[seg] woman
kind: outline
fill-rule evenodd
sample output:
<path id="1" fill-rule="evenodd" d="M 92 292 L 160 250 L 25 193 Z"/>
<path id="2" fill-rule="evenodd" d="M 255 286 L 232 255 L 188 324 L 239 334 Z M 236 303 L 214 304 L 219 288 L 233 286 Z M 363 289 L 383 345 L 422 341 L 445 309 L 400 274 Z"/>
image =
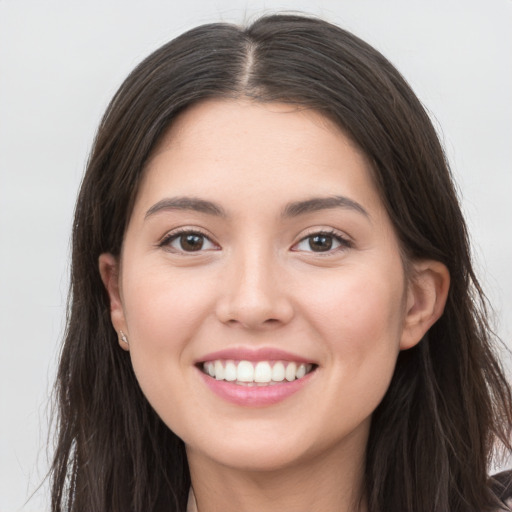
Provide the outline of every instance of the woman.
<path id="1" fill-rule="evenodd" d="M 464 511 L 505 510 L 511 482 L 507 474 L 488 481 L 487 468 L 497 442 L 511 450 L 512 395 L 493 350 L 483 296 L 472 269 L 466 231 L 444 154 L 428 116 L 404 80 L 382 55 L 354 36 L 323 21 L 297 16 L 268 16 L 243 29 L 224 24 L 199 26 L 156 51 L 135 69 L 116 94 L 100 126 L 77 203 L 73 242 L 71 309 L 58 378 L 60 417 L 58 446 L 53 466 L 53 510 L 188 510 L 391 511 Z"/>

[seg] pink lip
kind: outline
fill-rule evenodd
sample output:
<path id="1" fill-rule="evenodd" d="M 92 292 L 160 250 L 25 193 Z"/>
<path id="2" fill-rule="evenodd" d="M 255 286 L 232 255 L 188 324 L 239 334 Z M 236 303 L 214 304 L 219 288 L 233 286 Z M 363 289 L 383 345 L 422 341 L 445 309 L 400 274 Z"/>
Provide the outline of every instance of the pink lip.
<path id="1" fill-rule="evenodd" d="M 198 373 L 208 387 L 212 391 L 221 398 L 236 405 L 248 407 L 263 407 L 272 405 L 282 401 L 299 391 L 309 382 L 316 371 L 309 373 L 302 378 L 289 382 L 285 381 L 271 386 L 247 386 L 237 385 L 232 382 L 217 380 L 204 373 L 198 368 Z M 216 355 L 215 359 L 225 359 Z M 282 357 L 277 359 L 283 359 Z"/>
<path id="2" fill-rule="evenodd" d="M 315 363 L 314 361 L 306 359 L 295 354 L 274 348 L 266 348 L 252 349 L 241 347 L 237 348 L 230 348 L 210 353 L 202 357 L 196 361 L 196 364 L 216 360 L 230 360 L 263 361 L 276 360 L 289 361 L 303 363 Z"/>

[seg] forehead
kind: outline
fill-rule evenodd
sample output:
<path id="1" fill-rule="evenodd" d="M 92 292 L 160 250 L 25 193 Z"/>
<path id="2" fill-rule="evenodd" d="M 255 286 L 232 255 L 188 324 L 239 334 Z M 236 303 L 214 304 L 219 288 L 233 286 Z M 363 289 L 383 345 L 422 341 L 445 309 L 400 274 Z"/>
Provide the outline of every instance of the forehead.
<path id="1" fill-rule="evenodd" d="M 182 195 L 196 195 L 208 199 L 211 195 L 216 200 L 245 202 L 246 206 L 259 201 L 261 207 L 265 197 L 272 197 L 274 205 L 279 198 L 291 200 L 303 199 L 309 195 L 354 195 L 366 202 L 380 202 L 371 177 L 370 167 L 365 156 L 352 142 L 337 125 L 318 112 L 298 106 L 278 103 L 257 103 L 247 100 L 208 100 L 193 106 L 182 113 L 168 130 L 148 161 L 137 201 L 149 202 L 158 200 L 163 194 Z"/>

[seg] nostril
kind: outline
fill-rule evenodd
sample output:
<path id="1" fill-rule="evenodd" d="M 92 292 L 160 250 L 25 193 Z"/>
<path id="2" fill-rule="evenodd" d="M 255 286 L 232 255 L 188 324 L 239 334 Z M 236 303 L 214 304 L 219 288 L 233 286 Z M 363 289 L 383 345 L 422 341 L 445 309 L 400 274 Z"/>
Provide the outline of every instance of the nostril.
<path id="1" fill-rule="evenodd" d="M 240 319 L 232 318 L 223 323 L 232 326 L 238 326 L 250 329 L 274 328 L 283 323 L 281 320 L 273 318 L 261 321 L 252 321 L 252 319 Z"/>

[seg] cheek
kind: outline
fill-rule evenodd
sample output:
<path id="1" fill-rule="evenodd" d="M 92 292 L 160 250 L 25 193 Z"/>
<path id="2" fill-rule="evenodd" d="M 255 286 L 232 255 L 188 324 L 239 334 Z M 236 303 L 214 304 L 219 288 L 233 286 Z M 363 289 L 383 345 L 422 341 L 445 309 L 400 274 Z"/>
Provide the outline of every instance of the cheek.
<path id="1" fill-rule="evenodd" d="M 323 282 L 316 275 L 315 282 L 306 283 L 308 291 L 301 294 L 301 312 L 308 335 L 323 354 L 323 398 L 314 405 L 320 410 L 319 417 L 330 418 L 322 425 L 327 439 L 336 438 L 349 432 L 370 418 L 388 389 L 394 370 L 398 354 L 403 315 L 402 301 L 403 297 L 403 284 L 400 273 L 392 274 L 386 279 L 381 268 L 374 271 L 366 267 L 359 270 L 354 267 L 339 272 Z"/>
<path id="2" fill-rule="evenodd" d="M 190 340 L 209 309 L 210 294 L 200 283 L 178 275 L 169 276 L 169 270 L 161 267 L 137 268 L 137 272 L 124 273 L 123 290 L 126 322 L 130 337 L 130 356 L 135 374 L 142 391 L 151 405 L 170 428 L 179 435 L 183 430 L 182 421 L 183 411 L 187 410 L 194 397 L 186 385 L 187 377 L 193 369 L 191 362 Z"/>
<path id="3" fill-rule="evenodd" d="M 314 291 L 304 295 L 305 311 L 309 312 L 311 320 L 317 325 L 327 329 L 333 333 L 343 334 L 343 341 L 351 345 L 357 345 L 366 341 L 375 341 L 393 334 L 397 336 L 401 331 L 403 316 L 403 288 L 402 281 L 399 276 L 390 278 L 379 272 L 374 273 L 363 270 L 347 271 L 336 279 L 330 279 L 326 286 L 312 286 L 307 288 Z"/>
<path id="4" fill-rule="evenodd" d="M 385 391 L 393 373 L 399 351 L 403 320 L 403 282 L 400 278 L 400 273 L 386 275 L 378 271 L 372 272 L 367 268 L 360 271 L 353 269 L 335 280 L 331 280 L 321 293 L 312 293 L 304 297 L 303 310 L 308 317 L 309 325 L 313 327 L 315 337 L 323 346 L 336 370 L 334 374 L 342 381 L 344 386 L 350 385 L 354 396 L 368 398 L 374 393 L 373 402 L 378 402 Z"/>
<path id="5" fill-rule="evenodd" d="M 198 279 L 190 279 L 189 275 L 174 272 L 171 276 L 168 268 L 160 266 L 147 266 L 143 268 L 135 267 L 138 271 L 125 272 L 123 278 L 123 289 L 126 324 L 130 337 L 130 354 L 134 370 L 142 390 L 156 411 L 166 411 L 172 418 L 179 410 L 186 394 L 182 388 L 182 373 L 191 371 L 191 341 L 197 329 L 211 310 L 211 293 L 204 284 L 209 281 Z"/>
<path id="6" fill-rule="evenodd" d="M 154 267 L 142 269 L 138 272 L 130 275 L 124 280 L 125 314 L 127 324 L 131 337 L 148 348 L 169 349 L 187 341 L 191 333 L 211 310 L 212 294 L 209 289 L 212 285 L 211 280 L 185 272 L 171 272 L 164 266 L 159 265 Z"/>

